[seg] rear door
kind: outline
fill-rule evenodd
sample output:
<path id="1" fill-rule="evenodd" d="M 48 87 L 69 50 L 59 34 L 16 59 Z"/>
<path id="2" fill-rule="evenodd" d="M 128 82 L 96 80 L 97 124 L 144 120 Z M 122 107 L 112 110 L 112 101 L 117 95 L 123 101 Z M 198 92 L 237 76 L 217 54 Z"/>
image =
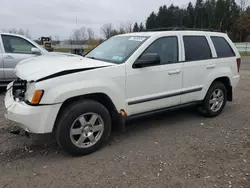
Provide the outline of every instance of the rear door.
<path id="1" fill-rule="evenodd" d="M 216 59 L 213 59 L 214 53 L 210 48 L 211 44 L 211 39 L 210 41 L 207 35 L 201 34 L 192 33 L 187 35 L 183 34 L 182 38 L 184 49 L 184 55 L 185 59 L 183 65 L 183 94 L 181 99 L 181 103 L 186 103 L 195 101 L 200 100 L 200 94 L 204 88 L 206 84 L 207 75 L 216 67 Z"/>
<path id="2" fill-rule="evenodd" d="M 7 80 L 12 80 L 16 78 L 14 71 L 15 66 L 21 61 L 35 56 L 36 55 L 32 54 L 31 48 L 36 47 L 28 41 L 22 38 L 17 36 L 7 35 L 0 35 L 2 36 L 3 50 L 3 59 L 4 79 Z"/>
<path id="3" fill-rule="evenodd" d="M 238 74 L 237 66 L 236 62 L 237 58 L 241 58 L 239 57 L 237 57 L 235 52 L 234 52 L 232 48 L 228 42 L 224 37 L 220 36 L 211 36 L 211 39 L 216 52 L 217 63 L 217 67 L 231 67 L 233 71 L 237 76 Z M 235 76 L 234 74 L 233 76 Z"/>

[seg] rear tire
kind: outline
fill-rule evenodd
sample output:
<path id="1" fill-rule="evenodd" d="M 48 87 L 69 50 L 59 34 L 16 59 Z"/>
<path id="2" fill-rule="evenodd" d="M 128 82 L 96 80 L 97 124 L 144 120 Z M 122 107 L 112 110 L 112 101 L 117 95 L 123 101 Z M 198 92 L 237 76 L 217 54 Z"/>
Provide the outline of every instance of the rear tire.
<path id="1" fill-rule="evenodd" d="M 95 101 L 89 100 L 84 100 L 82 101 L 77 101 L 71 104 L 64 109 L 60 115 L 57 124 L 56 134 L 57 142 L 62 149 L 66 152 L 71 155 L 76 156 L 86 155 L 96 151 L 105 144 L 109 137 L 111 130 L 111 118 L 109 113 L 107 109 L 101 104 Z"/>
<path id="2" fill-rule="evenodd" d="M 202 114 L 207 117 L 215 117 L 219 115 L 223 110 L 227 101 L 227 91 L 225 86 L 223 83 L 215 81 L 210 87 L 204 99 L 202 104 L 198 107 L 198 111 Z"/>

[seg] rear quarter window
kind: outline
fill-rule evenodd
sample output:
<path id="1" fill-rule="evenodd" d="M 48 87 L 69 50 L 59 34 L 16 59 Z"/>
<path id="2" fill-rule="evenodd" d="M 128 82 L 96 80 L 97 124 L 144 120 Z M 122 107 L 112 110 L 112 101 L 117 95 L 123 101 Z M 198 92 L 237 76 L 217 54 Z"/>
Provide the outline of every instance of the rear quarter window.
<path id="1" fill-rule="evenodd" d="M 217 37 L 213 36 L 214 37 L 211 37 L 212 42 L 213 42 L 217 55 L 218 58 L 230 57 L 234 57 L 235 55 L 234 51 L 233 50 L 229 44 L 225 39 L 226 38 L 221 37 Z"/>
<path id="2" fill-rule="evenodd" d="M 212 58 L 211 50 L 207 40 L 205 36 L 183 36 L 184 45 L 185 49 L 185 60 L 188 61 L 196 61 L 210 59 Z"/>

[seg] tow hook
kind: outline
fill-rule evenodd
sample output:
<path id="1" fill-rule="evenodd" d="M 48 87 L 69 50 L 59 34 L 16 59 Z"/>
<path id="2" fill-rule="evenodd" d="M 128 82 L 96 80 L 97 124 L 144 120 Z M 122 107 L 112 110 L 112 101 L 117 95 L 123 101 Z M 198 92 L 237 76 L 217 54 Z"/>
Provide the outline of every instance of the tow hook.
<path id="1" fill-rule="evenodd" d="M 112 124 L 116 126 L 113 127 L 117 130 L 124 132 L 126 131 L 126 128 L 124 118 L 121 113 L 116 112 L 118 111 L 113 111 L 112 116 Z"/>
<path id="2" fill-rule="evenodd" d="M 20 129 L 15 129 L 13 130 L 12 128 L 9 132 L 16 135 L 19 135 L 21 131 Z"/>
<path id="3" fill-rule="evenodd" d="M 25 132 L 25 136 L 28 138 L 30 138 L 30 133 L 26 131 Z"/>

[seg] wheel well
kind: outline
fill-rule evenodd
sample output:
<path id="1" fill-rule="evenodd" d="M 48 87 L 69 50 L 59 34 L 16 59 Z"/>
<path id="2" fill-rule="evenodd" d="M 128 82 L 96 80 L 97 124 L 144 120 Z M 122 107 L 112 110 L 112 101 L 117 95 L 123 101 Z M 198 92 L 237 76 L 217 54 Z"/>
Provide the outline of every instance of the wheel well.
<path id="1" fill-rule="evenodd" d="M 231 83 L 229 78 L 227 77 L 220 77 L 216 79 L 213 81 L 213 83 L 217 81 L 218 82 L 220 82 L 224 84 L 227 90 L 227 101 L 232 101 L 233 97 L 233 95 Z"/>
<path id="2" fill-rule="evenodd" d="M 103 93 L 91 93 L 93 94 L 89 94 L 78 96 L 73 97 L 68 99 L 64 101 L 59 111 L 55 122 L 55 126 L 53 128 L 53 133 L 56 128 L 56 123 L 62 112 L 64 108 L 65 108 L 73 102 L 80 100 L 87 100 L 85 99 L 93 100 L 97 102 L 98 102 L 106 107 L 109 112 L 112 119 L 113 120 L 120 116 L 114 104 L 110 98 L 110 97 Z"/>

